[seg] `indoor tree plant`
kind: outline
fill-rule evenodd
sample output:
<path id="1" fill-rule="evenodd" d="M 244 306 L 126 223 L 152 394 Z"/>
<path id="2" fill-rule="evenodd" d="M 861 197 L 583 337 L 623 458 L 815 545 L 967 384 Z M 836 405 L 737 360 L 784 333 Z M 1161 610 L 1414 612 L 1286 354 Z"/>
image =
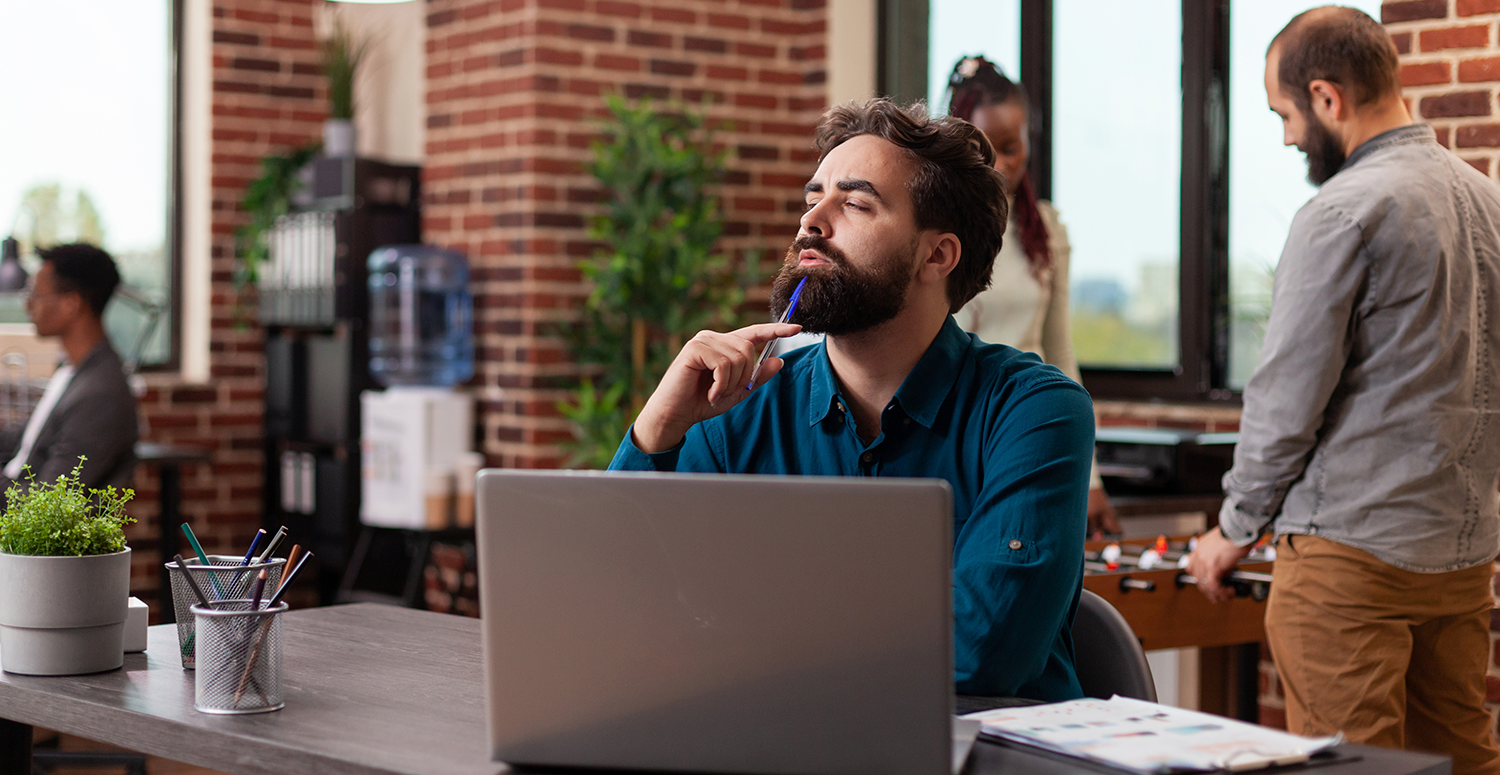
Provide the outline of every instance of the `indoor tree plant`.
<path id="1" fill-rule="evenodd" d="M 80 478 L 84 457 L 72 471 L 51 483 L 38 482 L 30 475 L 6 489 L 7 504 L 0 518 L 0 668 L 7 672 L 37 675 L 65 675 L 98 672 L 119 668 L 123 663 L 123 633 L 128 607 L 131 551 L 126 545 L 123 527 L 134 521 L 125 514 L 125 505 L 133 496 L 133 490 L 110 487 L 99 489 L 85 487 Z"/>
<path id="2" fill-rule="evenodd" d="M 723 154 L 715 151 L 706 118 L 678 105 L 662 111 L 649 100 L 631 104 L 616 96 L 609 98 L 605 140 L 595 143 L 590 170 L 605 194 L 606 210 L 594 219 L 589 234 L 605 246 L 581 267 L 593 287 L 582 311 L 582 322 L 570 332 L 574 355 L 587 374 L 572 400 L 560 405 L 560 411 L 575 424 L 577 441 L 568 446 L 570 467 L 605 467 L 628 427 L 685 341 L 699 330 L 733 324 L 746 289 L 758 282 L 758 260 L 747 260 L 737 276 L 726 255 L 713 249 L 724 228 L 718 200 L 711 191 L 723 176 Z"/>

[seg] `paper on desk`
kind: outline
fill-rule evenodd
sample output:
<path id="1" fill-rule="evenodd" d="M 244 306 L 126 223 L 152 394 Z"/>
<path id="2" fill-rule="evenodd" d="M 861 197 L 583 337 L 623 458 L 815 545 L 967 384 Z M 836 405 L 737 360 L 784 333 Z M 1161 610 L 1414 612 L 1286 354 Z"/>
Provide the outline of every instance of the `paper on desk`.
<path id="1" fill-rule="evenodd" d="M 1342 742 L 1342 736 L 1309 738 L 1204 713 L 1180 709 L 1118 696 L 1109 700 L 1087 699 L 1044 705 L 995 709 L 967 715 L 982 722 L 982 733 L 1140 772 L 1155 773 L 1182 771 L 1244 770 L 1305 761 L 1309 756 Z"/>

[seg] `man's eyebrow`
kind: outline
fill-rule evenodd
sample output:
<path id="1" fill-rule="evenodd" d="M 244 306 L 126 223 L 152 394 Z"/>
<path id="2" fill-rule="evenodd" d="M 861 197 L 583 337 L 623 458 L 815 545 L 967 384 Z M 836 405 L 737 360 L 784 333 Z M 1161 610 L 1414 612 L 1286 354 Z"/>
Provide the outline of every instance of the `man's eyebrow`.
<path id="1" fill-rule="evenodd" d="M 844 180 L 836 184 L 836 188 L 841 191 L 862 191 L 883 202 L 883 198 L 869 181 L 860 179 Z M 824 191 L 823 183 L 811 181 L 804 185 L 804 195 L 814 193 L 820 193 Z"/>
<path id="2" fill-rule="evenodd" d="M 869 181 L 861 179 L 840 180 L 836 187 L 841 191 L 859 191 L 864 192 L 872 196 L 877 200 L 883 202 L 883 198 L 876 189 Z"/>

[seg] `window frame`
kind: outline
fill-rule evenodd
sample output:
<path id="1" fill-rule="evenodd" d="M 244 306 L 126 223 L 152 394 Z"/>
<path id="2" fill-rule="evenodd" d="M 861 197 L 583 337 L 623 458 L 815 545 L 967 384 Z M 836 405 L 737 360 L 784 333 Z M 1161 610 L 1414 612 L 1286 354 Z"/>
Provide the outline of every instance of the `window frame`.
<path id="1" fill-rule="evenodd" d="M 183 195 L 184 191 L 183 155 L 184 85 L 183 71 L 185 26 L 184 22 L 185 0 L 169 0 L 169 104 L 168 197 L 166 217 L 165 251 L 168 294 L 168 357 L 160 363 L 141 364 L 137 369 L 142 373 L 177 372 L 181 370 L 182 332 Z"/>
<path id="2" fill-rule="evenodd" d="M 1095 398 L 1189 402 L 1238 402 L 1241 394 L 1228 386 L 1231 313 L 1229 299 L 1229 40 L 1230 0 L 1182 0 L 1182 146 L 1179 257 L 1179 364 L 1174 368 L 1122 368 L 1079 364 L 1083 383 Z M 1021 0 L 1021 80 L 1030 98 L 1038 134 L 1034 139 L 1028 173 L 1039 197 L 1051 199 L 1052 184 L 1053 0 Z M 881 0 L 877 91 L 905 103 L 925 95 L 928 0 Z"/>

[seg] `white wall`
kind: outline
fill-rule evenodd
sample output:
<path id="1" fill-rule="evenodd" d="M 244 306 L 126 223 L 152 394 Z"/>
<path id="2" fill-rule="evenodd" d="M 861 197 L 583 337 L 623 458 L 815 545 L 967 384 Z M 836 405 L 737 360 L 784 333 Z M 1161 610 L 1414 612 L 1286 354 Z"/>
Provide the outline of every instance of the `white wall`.
<path id="1" fill-rule="evenodd" d="M 828 97 L 830 105 L 855 100 L 861 101 L 874 95 L 876 86 L 878 17 L 877 0 L 830 0 L 828 7 L 828 48 L 827 71 Z"/>
<path id="2" fill-rule="evenodd" d="M 211 286 L 211 171 L 212 117 L 212 0 L 184 0 L 182 147 L 183 198 L 181 204 L 182 222 L 181 321 L 172 321 L 181 328 L 181 369 L 184 382 L 205 383 L 210 379 L 209 348 Z"/>
<path id="3" fill-rule="evenodd" d="M 389 4 L 320 4 L 319 33 L 327 29 L 329 13 L 338 13 L 355 37 L 369 41 L 370 51 L 357 76 L 354 96 L 358 155 L 397 163 L 421 164 L 424 156 L 425 134 L 425 65 L 426 4 L 421 1 Z"/>

